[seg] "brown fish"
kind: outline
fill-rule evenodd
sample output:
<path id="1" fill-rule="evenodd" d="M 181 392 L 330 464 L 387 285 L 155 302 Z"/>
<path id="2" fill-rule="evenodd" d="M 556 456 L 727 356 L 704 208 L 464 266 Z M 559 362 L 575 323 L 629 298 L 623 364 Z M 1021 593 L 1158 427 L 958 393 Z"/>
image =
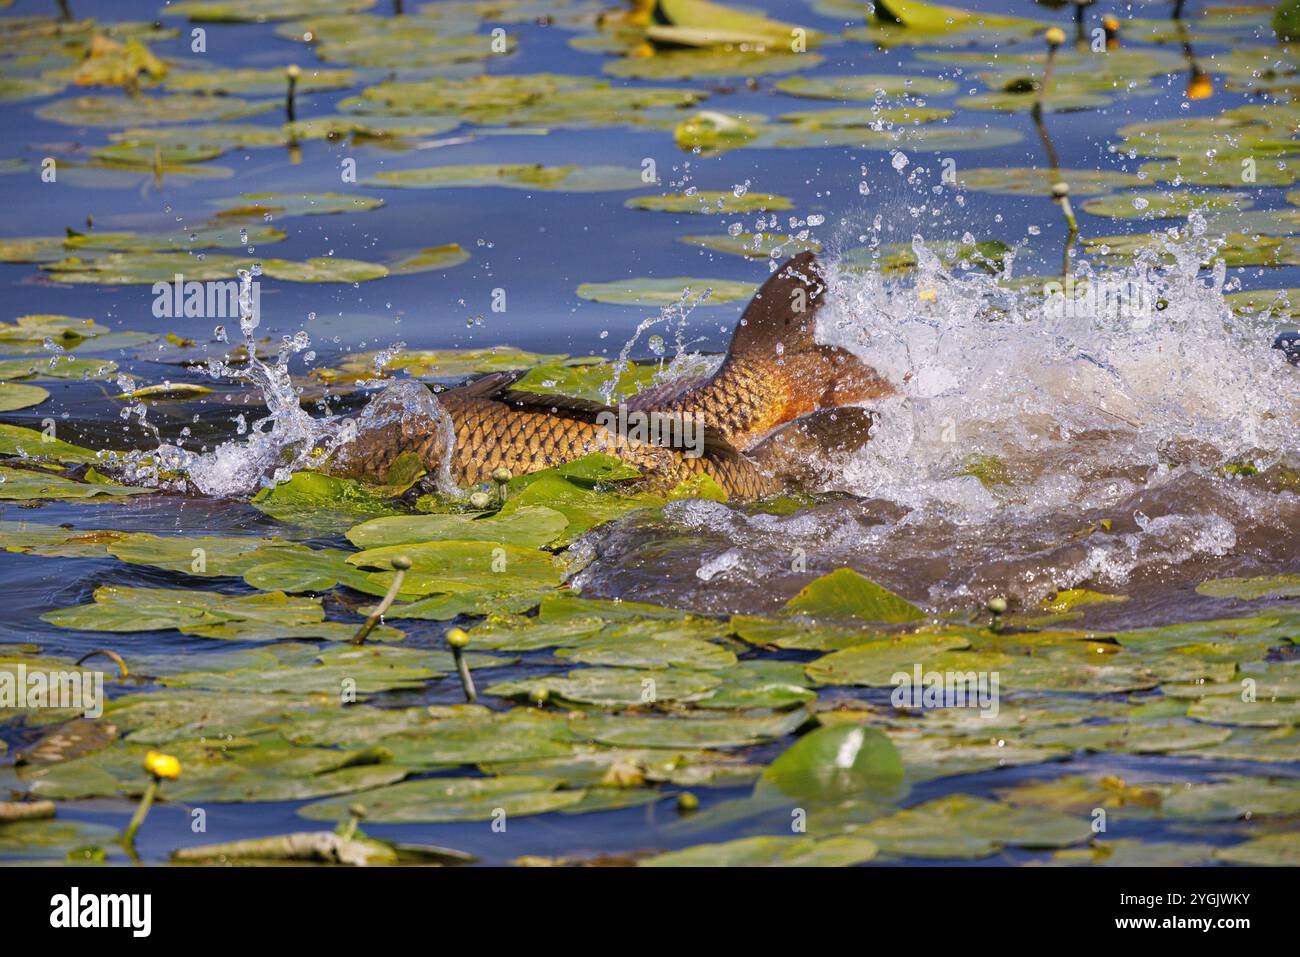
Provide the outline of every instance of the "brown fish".
<path id="1" fill-rule="evenodd" d="M 662 491 L 701 474 L 711 477 L 733 498 L 750 499 L 776 493 L 800 477 L 791 448 L 805 449 L 809 440 L 833 430 L 829 421 L 784 434 L 776 430 L 812 413 L 889 394 L 890 386 L 846 350 L 813 342 L 816 312 L 826 291 L 812 253 L 805 253 L 787 262 L 762 286 L 744 312 L 721 367 L 708 378 L 647 389 L 615 408 L 589 401 L 512 390 L 519 373 L 496 373 L 436 396 L 451 422 L 441 430 L 429 416 L 397 416 L 383 426 L 366 431 L 335 454 L 333 472 L 381 481 L 400 453 L 416 451 L 432 473 L 444 462 L 451 432 L 450 477 L 460 487 L 488 481 L 499 467 L 519 475 L 562 464 L 593 452 L 605 452 L 643 471 L 646 487 Z M 845 418 L 865 441 L 863 417 Z"/>

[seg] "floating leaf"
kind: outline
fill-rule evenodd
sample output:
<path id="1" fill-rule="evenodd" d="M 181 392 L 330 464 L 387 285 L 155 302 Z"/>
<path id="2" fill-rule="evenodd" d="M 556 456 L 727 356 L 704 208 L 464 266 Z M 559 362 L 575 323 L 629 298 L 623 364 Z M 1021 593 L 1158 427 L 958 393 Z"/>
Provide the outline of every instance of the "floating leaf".
<path id="1" fill-rule="evenodd" d="M 540 164 L 475 165 L 427 167 L 377 173 L 370 185 L 407 188 L 435 188 L 496 186 L 516 189 L 564 192 L 592 192 L 636 189 L 645 186 L 639 169 L 610 166 L 544 166 Z"/>
<path id="2" fill-rule="evenodd" d="M 386 264 L 389 275 L 404 275 L 434 271 L 451 268 L 469 260 L 469 254 L 456 243 L 432 247 L 427 247 L 416 252 L 399 256 Z"/>
<path id="3" fill-rule="evenodd" d="M 525 507 L 511 513 L 491 516 L 455 514 L 398 516 L 375 519 L 352 527 L 347 533 L 348 539 L 359 548 L 365 549 L 391 545 L 411 544 L 435 541 L 481 541 L 505 543 L 527 547 L 541 547 L 553 540 L 567 527 L 568 520 L 556 510 L 541 507 Z"/>
<path id="4" fill-rule="evenodd" d="M 1217 848 L 1213 853 L 1214 859 L 1228 863 L 1253 866 L 1293 866 L 1300 855 L 1300 832 L 1293 831 L 1275 834 L 1268 834 L 1233 846 Z"/>
<path id="5" fill-rule="evenodd" d="M 168 15 L 186 17 L 193 22 L 247 22 L 260 23 L 295 19 L 307 15 L 359 13 L 375 5 L 375 0 L 178 0 L 165 8 Z"/>
<path id="6" fill-rule="evenodd" d="M 0 412 L 8 412 L 31 407 L 39 404 L 49 397 L 48 390 L 38 387 L 5 382 L 0 382 Z M 0 437 L 0 444 L 5 440 Z"/>
<path id="7" fill-rule="evenodd" d="M 1054 185 L 1059 182 L 1066 182 L 1074 196 L 1105 193 L 1117 188 L 1139 186 L 1143 182 L 1136 175 L 1104 170 L 1033 168 L 982 168 L 959 171 L 959 183 L 967 189 L 1004 195 L 1039 196 L 1050 196 Z"/>
<path id="8" fill-rule="evenodd" d="M 867 862 L 876 856 L 879 847 L 871 841 L 857 836 L 842 836 L 817 839 L 807 836 L 760 836 L 716 844 L 706 844 L 663 854 L 638 862 L 642 867 L 743 867 L 766 866 L 782 867 L 799 866 L 853 866 Z"/>
<path id="9" fill-rule="evenodd" d="M 378 489 L 369 488 L 358 482 L 311 471 L 298 471 L 286 481 L 261 490 L 249 501 L 253 506 L 282 522 L 322 530 L 340 531 L 355 525 L 358 520 L 397 514 L 398 510 L 388 502 Z"/>
<path id="10" fill-rule="evenodd" d="M 196 71 L 172 72 L 163 85 L 171 91 L 188 93 L 203 93 L 225 95 L 267 95 L 284 93 L 287 87 L 285 68 L 227 68 Z M 327 70 L 313 68 L 300 71 L 294 83 L 299 94 L 345 89 L 356 83 L 352 70 Z"/>
<path id="11" fill-rule="evenodd" d="M 652 56 L 635 56 L 622 58 L 605 64 L 602 71 L 614 77 L 645 79 L 689 79 L 699 77 L 747 77 L 812 69 L 825 61 L 821 55 L 813 53 L 795 53 L 788 50 L 767 51 L 730 47 L 709 47 L 701 49 L 679 49 L 655 52 Z"/>
<path id="12" fill-rule="evenodd" d="M 780 737 L 798 728 L 807 720 L 807 714 L 801 709 L 780 715 L 740 716 L 721 718 L 575 715 L 569 722 L 571 729 L 576 735 L 608 745 L 661 748 L 714 748 L 741 747 Z"/>
<path id="13" fill-rule="evenodd" d="M 778 81 L 774 87 L 779 91 L 796 97 L 830 100 L 851 100 L 874 101 L 881 97 L 923 96 L 942 95 L 954 92 L 957 88 L 956 84 L 949 80 L 918 76 L 902 76 L 895 74 L 879 75 L 854 75 L 811 78 L 793 77 Z"/>
<path id="14" fill-rule="evenodd" d="M 901 794 L 904 770 L 899 754 L 887 737 L 873 728 L 849 725 L 816 728 L 799 738 L 764 770 L 760 786 L 770 787 L 795 800 L 833 800 L 871 796 L 891 800 Z"/>
<path id="15" fill-rule="evenodd" d="M 677 303 L 685 297 L 692 300 L 707 296 L 699 301 L 698 305 L 719 305 L 751 298 L 756 288 L 753 284 L 721 279 L 707 279 L 679 277 L 668 279 L 634 278 L 604 283 L 583 283 L 575 290 L 578 297 L 598 302 L 622 305 L 661 306 Z"/>
<path id="16" fill-rule="evenodd" d="M 262 219 L 270 214 L 280 218 L 288 218 L 305 215 L 320 215 L 368 211 L 382 206 L 385 202 L 380 198 L 334 193 L 248 193 L 234 198 L 210 201 L 220 209 L 219 216 L 233 218 L 253 218 Z"/>
<path id="17" fill-rule="evenodd" d="M 1027 808 L 1017 808 L 962 794 L 956 794 L 927 802 L 856 828 L 853 832 L 877 843 L 883 852 L 902 857 L 945 858 L 978 858 L 992 855 L 1002 847 L 1056 848 L 1086 842 L 1092 837 L 1090 821 L 1086 818 Z"/>
<path id="18" fill-rule="evenodd" d="M 366 808 L 368 822 L 381 824 L 404 823 L 427 823 L 487 820 L 502 811 L 510 818 L 555 811 L 575 804 L 585 796 L 583 790 L 557 791 L 555 781 L 536 777 L 508 775 L 494 778 L 433 778 L 394 785 L 369 792 L 361 802 Z M 356 801 L 350 799 L 342 801 L 322 801 L 299 809 L 299 816 L 316 820 L 337 820 L 346 816 L 348 807 Z"/>
<path id="19" fill-rule="evenodd" d="M 813 581 L 787 602 L 783 609 L 786 613 L 838 619 L 849 618 L 895 623 L 903 623 L 923 620 L 927 617 L 926 613 L 899 596 L 850 569 L 842 568 Z"/>
<path id="20" fill-rule="evenodd" d="M 717 215 L 793 209 L 793 202 L 786 197 L 763 193 L 746 192 L 739 196 L 729 192 L 698 191 L 690 194 L 681 193 L 658 196 L 640 196 L 626 201 L 625 205 L 631 208 L 669 212 Z"/>
<path id="21" fill-rule="evenodd" d="M 1192 212 L 1236 211 L 1250 208 L 1253 203 L 1248 194 L 1192 192 L 1187 190 L 1137 190 L 1092 198 L 1082 203 L 1082 209 L 1092 215 L 1124 219 L 1143 219 L 1184 218 Z"/>
<path id="22" fill-rule="evenodd" d="M 40 118 L 53 122 L 76 126 L 109 127 L 143 126 L 185 122 L 201 118 L 208 121 L 237 119 L 272 109 L 277 105 L 270 102 L 257 103 L 232 97 L 212 97 L 188 94 L 174 94 L 166 96 L 106 96 L 94 95 L 56 100 L 36 111 Z"/>
<path id="23" fill-rule="evenodd" d="M 691 235 L 680 237 L 679 241 L 715 251 L 758 259 L 783 259 L 806 250 L 817 252 L 821 250 L 821 244 L 813 240 L 801 240 L 787 235 L 740 233 L 735 235 L 727 234 L 713 236 L 701 235 Z"/>
<path id="24" fill-rule="evenodd" d="M 151 493 L 151 489 L 124 486 L 109 482 L 79 482 L 54 474 L 47 474 L 16 468 L 0 467 L 0 499 L 24 500 L 41 499 L 104 499 Z"/>
<path id="25" fill-rule="evenodd" d="M 1206 581 L 1196 587 L 1197 594 L 1223 599 L 1231 598 L 1249 600 L 1294 598 L 1300 596 L 1300 575 L 1283 575 L 1252 578 L 1226 578 Z"/>

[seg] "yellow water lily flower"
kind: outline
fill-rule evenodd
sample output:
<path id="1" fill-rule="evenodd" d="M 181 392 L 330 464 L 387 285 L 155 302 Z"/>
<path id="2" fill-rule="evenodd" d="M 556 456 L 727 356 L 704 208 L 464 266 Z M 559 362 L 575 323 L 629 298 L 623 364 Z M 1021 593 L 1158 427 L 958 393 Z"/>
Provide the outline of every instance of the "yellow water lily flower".
<path id="1" fill-rule="evenodd" d="M 144 765 L 145 769 L 157 778 L 169 780 L 177 780 L 181 773 L 181 766 L 179 761 L 176 757 L 166 754 L 150 751 L 145 756 Z"/>

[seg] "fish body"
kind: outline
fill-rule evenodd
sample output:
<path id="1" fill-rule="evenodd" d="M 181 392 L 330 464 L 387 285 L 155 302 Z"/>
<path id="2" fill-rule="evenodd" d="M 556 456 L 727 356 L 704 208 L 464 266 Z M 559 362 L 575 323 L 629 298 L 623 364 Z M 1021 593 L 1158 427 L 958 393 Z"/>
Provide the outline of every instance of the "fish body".
<path id="1" fill-rule="evenodd" d="M 665 490 L 702 475 L 710 477 L 732 498 L 755 499 L 781 491 L 790 484 L 793 448 L 805 450 L 810 439 L 829 430 L 829 421 L 813 429 L 791 429 L 789 425 L 820 411 L 889 394 L 888 384 L 846 350 L 814 343 L 815 314 L 826 291 L 811 252 L 788 261 L 762 286 L 743 314 L 724 362 L 712 377 L 653 387 L 631 397 L 618 409 L 583 400 L 513 390 L 516 373 L 496 373 L 436 396 L 439 409 L 426 415 L 389 415 L 382 425 L 364 431 L 336 455 L 335 472 L 380 481 L 402 452 L 417 452 L 431 472 L 444 467 L 453 482 L 462 487 L 486 482 L 499 467 L 518 475 L 556 466 L 594 452 L 607 453 L 642 471 L 648 489 Z M 642 433 L 624 427 L 632 420 L 681 426 Z M 852 419 L 859 433 L 862 419 Z"/>

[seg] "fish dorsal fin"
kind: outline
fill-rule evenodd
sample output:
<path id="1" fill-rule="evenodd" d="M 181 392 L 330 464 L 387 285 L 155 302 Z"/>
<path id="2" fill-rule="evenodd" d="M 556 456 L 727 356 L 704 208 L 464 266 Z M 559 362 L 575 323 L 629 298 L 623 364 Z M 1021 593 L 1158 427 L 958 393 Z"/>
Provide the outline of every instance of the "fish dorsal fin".
<path id="1" fill-rule="evenodd" d="M 463 398 L 497 399 L 508 390 L 510 385 L 526 374 L 524 369 L 490 373 L 441 394 Z"/>
<path id="2" fill-rule="evenodd" d="M 801 353 L 814 347 L 815 313 L 822 303 L 826 288 L 821 276 L 821 268 L 812 252 L 806 251 L 790 259 L 765 281 L 745 310 L 733 335 L 727 358 L 739 356 L 769 356 Z"/>
<path id="3" fill-rule="evenodd" d="M 543 412 L 565 413 L 571 416 L 592 420 L 602 412 L 611 412 L 617 414 L 616 410 L 601 402 L 553 393 L 540 393 L 510 389 L 495 398 L 512 406 Z"/>
<path id="4" fill-rule="evenodd" d="M 511 407 L 544 414 L 558 415 L 591 423 L 605 423 L 611 420 L 618 421 L 621 411 L 616 407 L 591 400 L 554 394 L 529 392 L 507 389 L 489 397 Z M 702 452 L 716 460 L 729 460 L 739 457 L 740 453 L 729 442 L 722 432 L 706 425 L 702 425 Z M 644 412 L 625 405 L 626 413 L 634 414 L 656 415 L 661 413 Z M 664 448 L 676 448 L 670 443 L 656 443 L 651 439 L 651 444 L 658 444 Z"/>
<path id="5" fill-rule="evenodd" d="M 707 384 L 712 379 L 712 375 L 693 375 L 650 386 L 631 396 L 627 397 L 626 402 L 630 409 L 647 409 L 667 405 L 683 395 Z"/>

